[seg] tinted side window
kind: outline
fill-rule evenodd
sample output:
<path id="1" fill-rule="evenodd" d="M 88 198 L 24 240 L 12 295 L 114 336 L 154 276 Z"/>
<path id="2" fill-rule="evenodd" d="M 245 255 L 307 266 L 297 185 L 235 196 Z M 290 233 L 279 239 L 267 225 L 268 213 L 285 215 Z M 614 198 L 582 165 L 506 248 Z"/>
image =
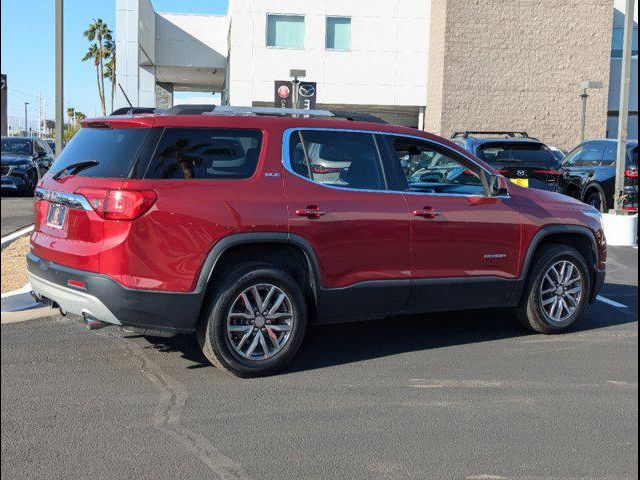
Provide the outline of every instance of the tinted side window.
<path id="1" fill-rule="evenodd" d="M 353 132 L 321 131 L 297 131 L 292 134 L 290 146 L 290 162 L 292 170 L 299 175 L 303 176 L 321 184 L 358 189 L 380 190 L 385 188 L 379 157 L 373 134 Z"/>
<path id="2" fill-rule="evenodd" d="M 596 167 L 601 166 L 604 152 L 604 145 L 601 143 L 590 143 L 585 145 L 581 157 L 581 165 L 585 167 Z"/>
<path id="3" fill-rule="evenodd" d="M 163 134 L 144 178 L 155 179 L 240 179 L 252 176 L 257 166 L 262 137 L 261 132 L 252 130 L 217 129 L 195 128 L 166 128 Z"/>
<path id="4" fill-rule="evenodd" d="M 139 150 L 149 131 L 147 128 L 81 128 L 57 158 L 51 170 L 54 174 L 75 163 L 87 161 L 96 161 L 96 165 L 83 169 L 76 174 L 79 176 L 113 178 L 126 178 L 130 172 Z"/>
<path id="5" fill-rule="evenodd" d="M 616 143 L 608 142 L 605 147 L 603 156 L 602 165 L 605 166 L 611 166 L 615 165 L 616 161 L 617 151 L 617 147 Z"/>
<path id="6" fill-rule="evenodd" d="M 583 145 L 577 147 L 566 156 L 561 165 L 566 168 L 571 167 L 580 166 L 581 162 L 581 155 L 583 151 Z"/>

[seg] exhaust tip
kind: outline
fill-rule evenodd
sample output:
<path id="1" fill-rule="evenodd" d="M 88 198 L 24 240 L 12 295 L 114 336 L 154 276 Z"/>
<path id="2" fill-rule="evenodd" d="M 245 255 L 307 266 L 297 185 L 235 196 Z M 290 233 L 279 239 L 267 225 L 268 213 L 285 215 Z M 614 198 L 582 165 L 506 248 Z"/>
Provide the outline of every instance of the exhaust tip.
<path id="1" fill-rule="evenodd" d="M 98 330 L 106 327 L 111 325 L 111 324 L 101 321 L 93 317 L 84 314 L 83 318 L 85 326 L 90 330 Z"/>

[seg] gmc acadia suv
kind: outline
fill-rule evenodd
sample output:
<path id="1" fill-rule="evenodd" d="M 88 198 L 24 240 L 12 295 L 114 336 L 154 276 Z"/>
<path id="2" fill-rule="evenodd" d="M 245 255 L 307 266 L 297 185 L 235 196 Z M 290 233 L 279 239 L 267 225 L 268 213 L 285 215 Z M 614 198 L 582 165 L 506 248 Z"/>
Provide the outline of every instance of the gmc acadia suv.
<path id="1" fill-rule="evenodd" d="M 590 206 L 552 192 L 522 188 L 505 180 L 484 162 L 449 141 L 422 131 L 361 120 L 366 117 L 321 111 L 292 112 L 269 109 L 220 107 L 206 113 L 182 115 L 180 106 L 163 113 L 135 114 L 87 120 L 42 180 L 36 193 L 35 224 L 28 261 L 29 278 L 35 296 L 67 312 L 83 316 L 88 326 L 119 325 L 146 335 L 196 333 L 207 359 L 239 376 L 266 375 L 286 365 L 300 348 L 308 324 L 348 321 L 414 313 L 489 307 L 513 307 L 524 326 L 541 333 L 563 332 L 575 323 L 603 285 L 606 262 L 606 244 L 598 212 Z"/>

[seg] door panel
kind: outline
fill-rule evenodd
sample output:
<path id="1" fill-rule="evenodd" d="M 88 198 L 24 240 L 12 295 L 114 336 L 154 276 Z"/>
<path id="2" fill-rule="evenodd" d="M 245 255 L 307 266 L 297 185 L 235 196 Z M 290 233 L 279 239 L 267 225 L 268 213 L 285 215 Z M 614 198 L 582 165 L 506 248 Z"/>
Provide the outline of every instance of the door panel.
<path id="1" fill-rule="evenodd" d="M 506 300 L 514 286 L 518 271 L 521 217 L 508 198 L 487 198 L 484 194 L 479 167 L 446 147 L 421 140 L 398 137 L 387 139 L 387 149 L 392 163 L 389 168 L 400 168 L 407 182 L 405 197 L 411 217 L 412 252 L 411 257 L 412 292 L 409 304 L 413 310 L 440 310 L 473 306 L 492 305 Z"/>
<path id="2" fill-rule="evenodd" d="M 409 295 L 410 261 L 410 223 L 405 200 L 402 194 L 385 192 L 381 169 L 373 136 L 369 134 L 353 133 L 325 137 L 311 131 L 304 131 L 301 139 L 296 131 L 285 136 L 285 141 L 291 144 L 285 163 L 284 183 L 287 201 L 289 231 L 304 238 L 311 244 L 319 264 L 323 294 L 327 296 L 320 306 L 327 309 L 320 316 L 344 315 L 396 311 L 403 308 Z M 349 142 L 358 135 L 355 141 L 363 144 L 349 146 Z M 366 170 L 364 176 L 357 173 Z"/>

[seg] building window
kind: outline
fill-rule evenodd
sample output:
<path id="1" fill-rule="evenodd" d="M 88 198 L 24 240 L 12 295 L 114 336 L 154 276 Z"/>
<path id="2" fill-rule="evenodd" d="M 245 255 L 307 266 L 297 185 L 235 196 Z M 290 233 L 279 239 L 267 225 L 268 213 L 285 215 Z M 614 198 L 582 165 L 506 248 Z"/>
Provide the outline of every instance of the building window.
<path id="1" fill-rule="evenodd" d="M 623 49 L 624 31 L 624 27 L 614 27 L 613 30 L 612 40 L 611 55 L 612 58 L 622 58 Z M 637 58 L 638 54 L 638 28 L 634 27 L 633 31 L 632 50 L 632 56 Z"/>
<path id="2" fill-rule="evenodd" d="M 267 26 L 266 45 L 269 47 L 302 49 L 304 46 L 304 16 L 294 15 L 275 15 L 269 14 L 267 17 Z"/>
<path id="3" fill-rule="evenodd" d="M 345 17 L 327 17 L 326 22 L 326 49 L 341 50 L 349 50 L 351 41 L 351 18 Z"/>

